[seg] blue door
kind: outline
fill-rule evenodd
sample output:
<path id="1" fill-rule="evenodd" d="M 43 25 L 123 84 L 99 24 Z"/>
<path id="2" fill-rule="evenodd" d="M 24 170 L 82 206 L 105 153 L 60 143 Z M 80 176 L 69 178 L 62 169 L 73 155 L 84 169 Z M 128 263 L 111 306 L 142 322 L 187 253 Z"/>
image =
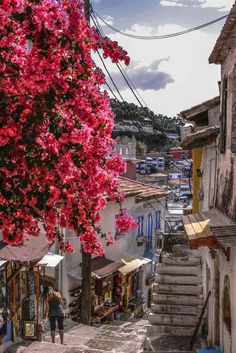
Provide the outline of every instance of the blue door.
<path id="1" fill-rule="evenodd" d="M 151 249 L 152 251 L 152 241 L 153 225 L 153 218 L 151 213 L 149 213 L 146 220 L 146 236 L 147 240 L 146 247 L 146 252 L 150 251 Z"/>

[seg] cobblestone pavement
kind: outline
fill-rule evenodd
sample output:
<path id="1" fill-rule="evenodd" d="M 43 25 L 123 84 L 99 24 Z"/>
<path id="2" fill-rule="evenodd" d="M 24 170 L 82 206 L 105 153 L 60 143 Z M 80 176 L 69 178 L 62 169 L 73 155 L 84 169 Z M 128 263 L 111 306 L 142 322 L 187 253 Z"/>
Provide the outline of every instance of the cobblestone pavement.
<path id="1" fill-rule="evenodd" d="M 74 327 L 73 323 L 69 328 L 69 321 L 67 321 L 67 326 L 65 329 L 65 344 L 63 345 L 59 344 L 59 337 L 56 338 L 56 343 L 54 344 L 50 343 L 50 336 L 47 334 L 44 342 L 22 342 L 11 347 L 5 350 L 5 353 L 83 353 L 141 353 L 146 334 L 146 330 L 147 320 L 140 320 L 136 322 L 127 322 L 115 321 L 111 324 L 103 325 L 99 327 L 89 326 L 78 324 Z"/>

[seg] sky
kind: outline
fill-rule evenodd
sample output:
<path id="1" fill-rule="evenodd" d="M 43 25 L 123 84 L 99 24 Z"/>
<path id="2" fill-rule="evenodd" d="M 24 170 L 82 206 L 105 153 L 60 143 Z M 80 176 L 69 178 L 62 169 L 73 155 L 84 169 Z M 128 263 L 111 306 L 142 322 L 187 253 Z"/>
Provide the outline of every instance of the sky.
<path id="1" fill-rule="evenodd" d="M 153 40 L 140 40 L 128 38 L 111 30 L 100 21 L 104 33 L 112 39 L 117 41 L 128 53 L 131 59 L 130 67 L 125 67 L 125 71 L 150 109 L 158 113 L 170 116 L 175 116 L 182 111 L 193 106 L 218 95 L 218 82 L 220 78 L 220 65 L 208 64 L 208 58 L 220 33 L 225 20 L 221 20 L 213 25 L 185 35 L 169 39 Z M 231 0 L 91 0 L 92 5 L 99 15 L 116 28 L 124 32 L 139 35 L 159 35 L 173 33 L 191 28 L 225 15 L 229 12 L 235 1 Z M 116 66 L 107 60 L 107 66 L 119 88 L 124 99 L 129 102 L 137 103 L 124 81 Z M 97 64 L 103 69 L 99 60 L 95 55 Z"/>

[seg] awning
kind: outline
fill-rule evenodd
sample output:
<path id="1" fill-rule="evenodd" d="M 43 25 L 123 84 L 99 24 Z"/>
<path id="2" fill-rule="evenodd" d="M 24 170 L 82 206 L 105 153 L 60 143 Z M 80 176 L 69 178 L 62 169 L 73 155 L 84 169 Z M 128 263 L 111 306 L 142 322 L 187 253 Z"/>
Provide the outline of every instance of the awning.
<path id="1" fill-rule="evenodd" d="M 138 257 L 138 256 L 136 257 L 132 255 L 125 255 L 121 257 L 121 261 L 124 265 L 118 271 L 124 275 L 126 275 L 138 269 L 144 265 L 151 262 L 151 260 L 146 258 Z"/>
<path id="2" fill-rule="evenodd" d="M 206 212 L 199 213 L 187 215 L 182 217 L 185 230 L 189 243 L 191 249 L 197 249 L 202 246 L 206 246 L 211 249 L 218 249 L 222 248 L 225 249 L 232 246 L 236 246 L 236 224 L 227 217 L 214 208 L 213 210 Z"/>
<path id="3" fill-rule="evenodd" d="M 0 268 L 6 263 L 8 262 L 6 261 L 2 260 L 4 261 L 0 261 Z"/>
<path id="4" fill-rule="evenodd" d="M 120 262 L 115 261 L 108 259 L 104 257 L 97 257 L 92 259 L 91 264 L 92 275 L 96 278 L 101 279 L 111 275 L 112 274 L 118 271 L 118 269 L 124 265 Z"/>
<path id="5" fill-rule="evenodd" d="M 121 262 L 111 260 L 104 257 L 96 257 L 91 260 L 91 267 L 92 275 L 94 278 L 101 279 L 105 278 L 111 275 L 119 270 L 119 268 L 123 266 L 123 263 Z M 78 266 L 72 270 L 68 272 L 68 275 L 79 280 L 82 280 L 82 271 L 81 266 Z"/>
<path id="6" fill-rule="evenodd" d="M 39 266 L 44 266 L 52 268 L 54 268 L 62 261 L 64 257 L 60 255 L 52 253 L 53 252 L 49 252 L 36 264 Z"/>
<path id="7" fill-rule="evenodd" d="M 0 260 L 12 261 L 19 262 L 23 264 L 34 265 L 44 257 L 48 252 L 52 244 L 49 243 L 43 231 L 37 236 L 30 236 L 25 240 L 23 244 L 19 246 L 15 246 L 9 245 L 2 241 L 0 241 Z"/>

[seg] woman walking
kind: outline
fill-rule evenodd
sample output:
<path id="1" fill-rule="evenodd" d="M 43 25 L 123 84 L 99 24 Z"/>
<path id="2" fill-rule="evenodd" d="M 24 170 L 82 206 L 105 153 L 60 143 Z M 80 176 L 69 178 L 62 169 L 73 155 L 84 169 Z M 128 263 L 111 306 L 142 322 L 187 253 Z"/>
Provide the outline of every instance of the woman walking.
<path id="1" fill-rule="evenodd" d="M 64 342 L 64 313 L 62 305 L 63 305 L 63 301 L 61 296 L 59 292 L 53 291 L 55 290 L 51 287 L 46 287 L 45 290 L 45 314 L 46 318 L 48 316 L 50 322 L 51 332 L 52 343 L 55 343 L 55 339 L 56 321 L 58 326 L 61 344 L 65 343 Z"/>

